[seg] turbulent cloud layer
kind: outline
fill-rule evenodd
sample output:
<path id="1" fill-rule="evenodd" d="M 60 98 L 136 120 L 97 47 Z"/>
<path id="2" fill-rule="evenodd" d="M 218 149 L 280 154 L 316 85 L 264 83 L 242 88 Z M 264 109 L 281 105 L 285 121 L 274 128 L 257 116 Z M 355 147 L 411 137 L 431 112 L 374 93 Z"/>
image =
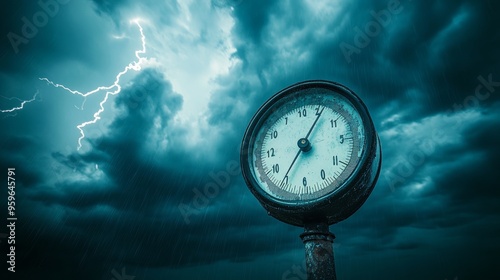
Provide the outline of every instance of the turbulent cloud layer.
<path id="1" fill-rule="evenodd" d="M 247 1 L 243 0 L 181 1 L 43 1 L 35 3 L 12 2 L 2 10 L 0 53 L 0 109 L 12 108 L 40 93 L 21 110 L 0 115 L 0 170 L 16 167 L 16 202 L 19 221 L 16 230 L 18 276 L 28 279 L 117 279 L 129 275 L 141 279 L 303 279 L 301 229 L 280 223 L 268 216 L 246 188 L 239 170 L 239 147 L 246 125 L 259 106 L 274 93 L 290 84 L 309 79 L 325 79 L 340 82 L 353 89 L 367 104 L 382 142 L 383 164 L 379 182 L 365 205 L 354 216 L 330 228 L 336 235 L 334 248 L 339 279 L 498 279 L 495 260 L 500 244 L 498 175 L 500 110 L 499 35 L 498 4 L 493 1 L 384 1 Z M 122 82 L 122 93 L 112 97 L 99 123 L 89 128 L 83 151 L 77 151 L 78 124 L 92 117 L 101 97 L 83 99 L 40 82 L 37 77 L 46 77 L 73 88 L 88 90 L 110 82 L 134 57 L 134 51 L 140 48 L 140 37 L 131 20 L 139 19 L 146 35 L 148 64 L 140 72 L 125 76 Z"/>

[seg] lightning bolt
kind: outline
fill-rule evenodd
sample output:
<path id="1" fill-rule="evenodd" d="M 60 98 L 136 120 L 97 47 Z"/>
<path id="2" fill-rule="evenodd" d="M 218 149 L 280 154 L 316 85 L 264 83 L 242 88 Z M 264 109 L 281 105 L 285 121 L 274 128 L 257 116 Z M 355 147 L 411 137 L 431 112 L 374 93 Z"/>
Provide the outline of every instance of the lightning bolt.
<path id="1" fill-rule="evenodd" d="M 84 128 L 89 125 L 94 124 L 101 119 L 100 114 L 105 111 L 104 106 L 110 95 L 117 95 L 121 90 L 120 80 L 122 76 L 129 72 L 131 70 L 140 71 L 147 58 L 140 56 L 146 53 L 146 39 L 138 19 L 131 20 L 138 26 L 141 35 L 142 49 L 135 51 L 136 60 L 128 64 L 122 71 L 117 74 L 113 83 L 108 86 L 100 86 L 88 92 L 80 92 L 80 91 L 71 89 L 61 84 L 55 83 L 47 78 L 40 78 L 38 79 L 46 82 L 56 88 L 61 88 L 70 93 L 84 97 L 84 104 L 86 99 L 85 98 L 91 95 L 102 91 L 106 91 L 104 98 L 99 104 L 99 110 L 93 114 L 93 119 L 82 123 L 76 126 L 80 133 L 80 136 L 78 140 L 78 151 L 82 146 L 82 141 L 85 137 Z M 83 109 L 83 103 L 81 108 Z"/>
<path id="2" fill-rule="evenodd" d="M 8 97 L 0 96 L 8 100 L 12 100 L 15 99 L 22 102 L 21 103 L 20 106 L 11 108 L 11 109 L 0 110 L 1 113 L 10 113 L 18 110 L 22 110 L 23 109 L 25 104 L 35 101 L 39 92 L 38 89 L 32 98 L 33 99 L 27 100 L 22 100 L 16 97 Z"/>

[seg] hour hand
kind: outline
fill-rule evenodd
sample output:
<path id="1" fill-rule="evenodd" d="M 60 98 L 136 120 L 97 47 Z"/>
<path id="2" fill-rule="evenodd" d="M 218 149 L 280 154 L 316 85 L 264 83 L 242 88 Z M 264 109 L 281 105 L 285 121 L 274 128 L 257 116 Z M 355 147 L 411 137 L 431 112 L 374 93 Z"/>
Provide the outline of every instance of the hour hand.
<path id="1" fill-rule="evenodd" d="M 300 148 L 299 150 L 295 156 L 284 177 L 280 184 L 281 185 L 285 184 L 286 185 L 288 181 L 288 174 L 291 169 L 296 161 L 302 150 Z M 287 181 L 286 182 L 286 183 L 283 182 Z"/>
<path id="2" fill-rule="evenodd" d="M 317 116 L 314 122 L 308 132 L 305 138 L 305 139 L 309 139 L 308 138 L 313 130 L 313 129 L 318 121 L 321 115 L 325 108 L 326 107 L 322 107 L 321 112 L 320 110 L 317 114 Z"/>

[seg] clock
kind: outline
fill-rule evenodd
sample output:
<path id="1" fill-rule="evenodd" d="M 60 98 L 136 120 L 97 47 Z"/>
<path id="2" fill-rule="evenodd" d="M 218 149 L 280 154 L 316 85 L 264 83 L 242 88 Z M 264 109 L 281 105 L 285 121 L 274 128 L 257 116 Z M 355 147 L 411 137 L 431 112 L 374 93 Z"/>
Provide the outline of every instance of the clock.
<path id="1" fill-rule="evenodd" d="M 315 80 L 297 83 L 276 93 L 261 106 L 250 121 L 243 138 L 240 154 L 240 162 L 244 179 L 250 190 L 270 215 L 282 221 L 293 225 L 302 226 L 313 223 L 323 223 L 332 224 L 345 219 L 357 211 L 366 200 L 373 189 L 380 173 L 381 159 L 381 147 L 375 128 L 365 105 L 355 93 L 343 85 L 328 81 Z"/>

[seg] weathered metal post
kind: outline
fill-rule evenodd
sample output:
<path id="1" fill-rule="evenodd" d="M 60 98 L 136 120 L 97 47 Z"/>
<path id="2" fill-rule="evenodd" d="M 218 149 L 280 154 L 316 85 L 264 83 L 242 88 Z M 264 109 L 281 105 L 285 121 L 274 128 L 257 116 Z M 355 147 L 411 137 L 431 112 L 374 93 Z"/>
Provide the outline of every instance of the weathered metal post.
<path id="1" fill-rule="evenodd" d="M 333 241 L 335 237 L 329 230 L 328 224 L 324 223 L 318 224 L 305 224 L 304 231 L 300 236 L 305 246 L 306 266 L 308 280 L 336 280 L 333 246 Z"/>

